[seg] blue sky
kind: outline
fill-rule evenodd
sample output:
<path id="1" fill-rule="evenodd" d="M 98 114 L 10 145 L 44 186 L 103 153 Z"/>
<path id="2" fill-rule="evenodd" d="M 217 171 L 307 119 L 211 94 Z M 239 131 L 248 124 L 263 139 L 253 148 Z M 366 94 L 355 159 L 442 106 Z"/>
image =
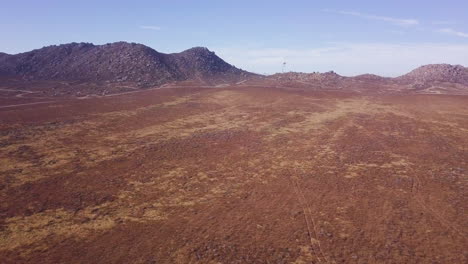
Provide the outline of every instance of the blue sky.
<path id="1" fill-rule="evenodd" d="M 364 73 L 372 73 L 388 76 L 400 75 L 422 64 L 435 63 L 446 63 L 468 65 L 468 1 L 459 0 L 431 1 L 287 1 L 243 1 L 183 1 L 173 0 L 159 1 L 83 0 L 79 1 L 53 0 L 5 1 L 0 6 L 0 31 L 2 35 L 0 51 L 13 54 L 49 45 L 72 42 L 91 42 L 97 44 L 119 41 L 142 43 L 162 52 L 178 52 L 194 46 L 206 46 L 230 63 L 247 70 L 260 73 L 272 73 L 280 71 L 282 62 L 287 61 L 286 70 L 307 72 L 332 70 L 344 75 L 354 75 Z"/>

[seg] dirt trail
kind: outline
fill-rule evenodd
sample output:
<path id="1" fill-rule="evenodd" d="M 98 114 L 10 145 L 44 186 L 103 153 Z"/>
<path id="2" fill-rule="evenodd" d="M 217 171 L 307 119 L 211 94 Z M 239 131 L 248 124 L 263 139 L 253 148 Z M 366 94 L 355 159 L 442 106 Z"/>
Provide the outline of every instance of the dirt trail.
<path id="1" fill-rule="evenodd" d="M 27 106 L 41 104 L 52 103 L 57 101 L 42 101 L 40 102 L 34 102 L 30 103 L 16 104 L 12 105 L 0 106 L 0 109 L 5 108 L 10 108 L 23 106 Z"/>

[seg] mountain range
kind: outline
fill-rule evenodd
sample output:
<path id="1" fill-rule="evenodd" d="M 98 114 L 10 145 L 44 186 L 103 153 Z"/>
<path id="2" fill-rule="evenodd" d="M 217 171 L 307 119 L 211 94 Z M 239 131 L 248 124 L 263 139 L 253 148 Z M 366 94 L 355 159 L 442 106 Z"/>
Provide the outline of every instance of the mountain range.
<path id="1" fill-rule="evenodd" d="M 340 76 L 334 72 L 320 73 L 302 73 L 292 72 L 263 76 L 242 70 L 226 62 L 211 51 L 203 47 L 195 47 L 179 53 L 165 54 L 141 44 L 122 42 L 100 45 L 88 43 L 74 43 L 50 46 L 14 55 L 0 53 L 0 77 L 21 79 L 21 81 L 61 81 L 79 83 L 93 83 L 110 85 L 118 83 L 125 83 L 137 87 L 152 87 L 182 81 L 194 81 L 208 85 L 231 84 L 242 82 L 249 84 L 256 83 L 278 83 L 298 87 L 312 87 L 318 89 L 333 89 L 368 90 L 383 89 L 412 91 L 434 93 L 446 93 L 446 87 L 459 93 L 468 93 L 468 68 L 460 65 L 440 64 L 434 64 L 422 66 L 402 76 L 394 78 L 383 77 L 371 74 L 367 74 L 351 77 Z M 110 92 L 122 91 L 115 89 Z"/>
<path id="2" fill-rule="evenodd" d="M 73 43 L 46 47 L 27 52 L 14 55 L 0 54 L 0 76 L 19 76 L 27 80 L 58 80 L 92 82 L 100 81 L 123 82 L 133 82 L 141 86 L 150 86 L 159 85 L 173 81 L 180 81 L 197 79 L 207 81 L 237 81 L 255 74 L 241 70 L 225 62 L 214 53 L 206 48 L 200 47 L 192 48 L 179 53 L 166 54 L 158 52 L 144 45 L 134 43 L 119 42 L 103 45 L 96 45 L 89 43 Z"/>

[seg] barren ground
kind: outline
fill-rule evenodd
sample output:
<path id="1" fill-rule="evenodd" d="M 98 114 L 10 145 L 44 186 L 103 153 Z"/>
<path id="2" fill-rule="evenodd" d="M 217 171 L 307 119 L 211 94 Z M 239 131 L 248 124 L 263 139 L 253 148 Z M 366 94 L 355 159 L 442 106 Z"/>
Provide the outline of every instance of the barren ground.
<path id="1" fill-rule="evenodd" d="M 428 95 L 361 95 L 349 93 L 301 91 L 257 87 L 185 88 L 154 90 L 109 97 L 82 99 L 35 99 L 10 91 L 1 91 L 0 124 L 0 263 L 468 263 L 468 96 Z M 8 107 L 3 105 L 45 103 Z"/>

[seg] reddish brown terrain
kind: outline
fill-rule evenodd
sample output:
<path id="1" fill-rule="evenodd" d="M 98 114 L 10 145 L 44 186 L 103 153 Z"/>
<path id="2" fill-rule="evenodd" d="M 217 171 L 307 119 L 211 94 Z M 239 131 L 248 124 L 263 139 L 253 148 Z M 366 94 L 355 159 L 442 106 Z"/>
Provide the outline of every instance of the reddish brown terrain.
<path id="1" fill-rule="evenodd" d="M 177 54 L 164 54 L 142 45 L 121 42 L 99 46 L 84 43 L 54 46 L 16 55 L 0 54 L 0 263 L 328 263 L 468 263 L 468 72 L 466 67 L 446 64 L 426 65 L 398 78 L 387 78 L 369 74 L 346 78 L 335 73 L 289 73 L 261 76 L 240 70 L 227 63 L 205 48 L 193 48 Z"/>
<path id="2" fill-rule="evenodd" d="M 205 87 L 188 82 L 119 95 L 81 98 L 50 96 L 14 86 L 11 90 L 6 82 L 2 82 L 0 116 L 0 263 L 467 263 L 468 233 L 468 96 L 448 95 L 376 93 L 371 86 L 351 91 L 316 89 L 303 85 L 284 87 L 285 82 L 264 79 L 223 87 Z"/>

